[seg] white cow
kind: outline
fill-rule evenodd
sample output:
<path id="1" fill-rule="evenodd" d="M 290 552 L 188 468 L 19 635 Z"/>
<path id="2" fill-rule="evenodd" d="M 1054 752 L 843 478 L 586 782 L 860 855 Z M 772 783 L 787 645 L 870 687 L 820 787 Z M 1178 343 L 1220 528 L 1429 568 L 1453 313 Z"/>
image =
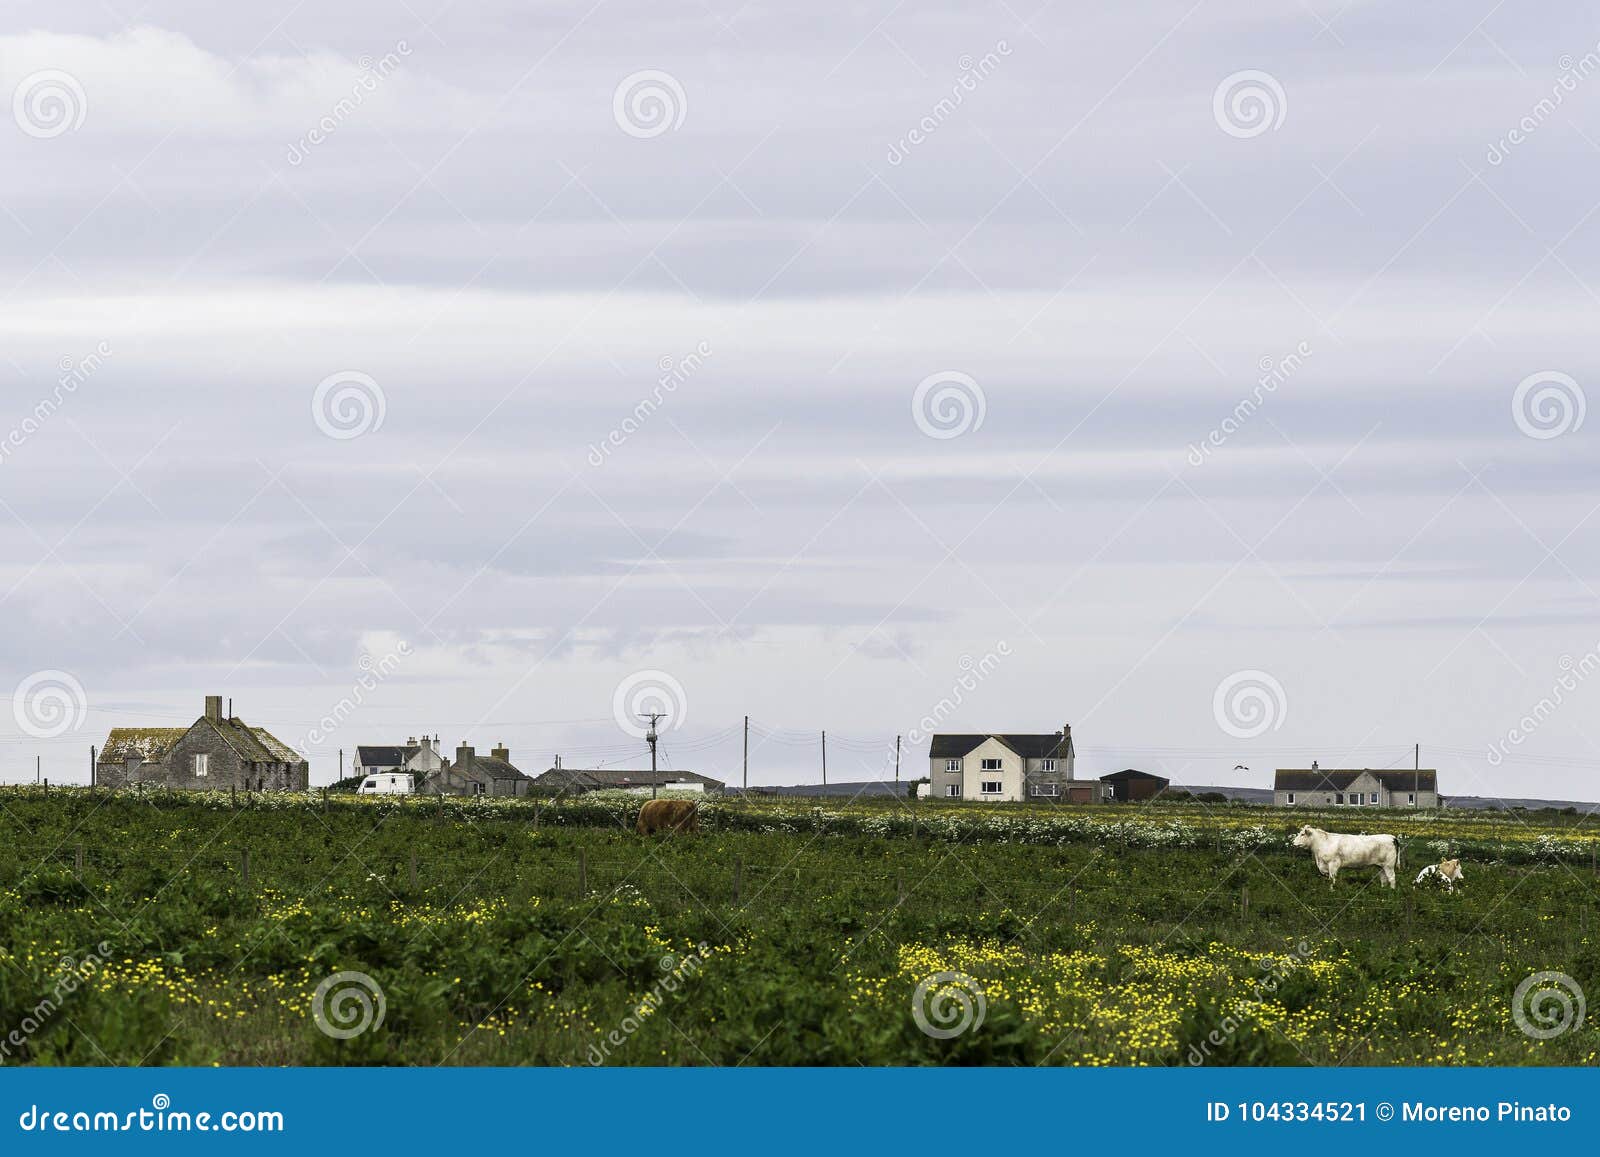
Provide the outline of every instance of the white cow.
<path id="1" fill-rule="evenodd" d="M 1447 891 L 1453 892 L 1457 885 L 1464 882 L 1464 875 L 1461 869 L 1461 862 L 1459 858 L 1442 861 L 1438 864 L 1424 866 L 1413 883 L 1419 885 L 1426 880 L 1435 879 L 1442 883 Z"/>
<path id="2" fill-rule="evenodd" d="M 1373 866 L 1380 869 L 1384 881 L 1392 890 L 1396 885 L 1396 869 L 1399 863 L 1399 847 L 1397 837 L 1388 834 L 1360 835 L 1332 833 L 1305 825 L 1293 839 L 1294 846 L 1310 849 L 1318 870 L 1329 879 L 1331 889 L 1341 868 Z"/>

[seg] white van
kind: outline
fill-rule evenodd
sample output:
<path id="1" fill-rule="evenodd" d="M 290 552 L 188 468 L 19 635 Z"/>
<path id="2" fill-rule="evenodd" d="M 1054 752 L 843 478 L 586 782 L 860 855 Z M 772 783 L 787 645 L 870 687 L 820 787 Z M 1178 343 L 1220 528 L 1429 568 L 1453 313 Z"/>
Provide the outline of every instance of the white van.
<path id="1" fill-rule="evenodd" d="M 383 772 L 367 776 L 357 788 L 358 794 L 411 794 L 414 790 L 412 773 Z"/>

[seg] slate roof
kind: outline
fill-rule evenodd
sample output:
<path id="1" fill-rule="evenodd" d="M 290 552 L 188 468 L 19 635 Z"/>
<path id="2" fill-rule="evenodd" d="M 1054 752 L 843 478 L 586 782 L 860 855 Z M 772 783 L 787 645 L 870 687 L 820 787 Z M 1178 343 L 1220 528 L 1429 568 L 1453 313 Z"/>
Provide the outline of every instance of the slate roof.
<path id="1" fill-rule="evenodd" d="M 1376 779 L 1389 791 L 1437 791 L 1437 772 L 1433 769 L 1412 770 L 1408 769 L 1276 769 L 1274 790 L 1301 791 L 1345 791 L 1357 778 L 1369 774 Z"/>
<path id="2" fill-rule="evenodd" d="M 535 782 L 543 786 L 565 789 L 593 790 L 607 788 L 650 787 L 670 787 L 676 784 L 697 783 L 719 792 L 726 787 L 724 782 L 693 772 L 672 770 L 652 772 L 647 769 L 584 769 L 563 767 L 549 769 L 536 778 Z"/>
<path id="3" fill-rule="evenodd" d="M 138 754 L 145 763 L 159 763 L 174 744 L 188 732 L 188 727 L 113 727 L 97 757 L 97 763 L 123 764 L 130 755 Z"/>
<path id="4" fill-rule="evenodd" d="M 405 763 L 410 754 L 419 749 L 415 747 L 408 748 L 398 745 L 356 745 L 356 764 L 367 767 L 400 766 Z"/>
<path id="5" fill-rule="evenodd" d="M 1123 782 L 1137 779 L 1142 780 L 1152 780 L 1157 781 L 1165 785 L 1171 782 L 1167 778 L 1134 769 L 1124 769 L 1124 770 L 1100 776 L 1101 782 Z"/>
<path id="6" fill-rule="evenodd" d="M 931 737 L 930 758 L 962 758 L 990 738 L 998 740 L 1020 756 L 1027 759 L 1065 758 L 1074 753 L 1070 728 L 1064 733 L 1030 734 L 937 734 Z"/>
<path id="7" fill-rule="evenodd" d="M 512 780 L 531 779 L 526 774 L 507 761 L 490 756 L 474 756 L 474 766 L 495 780 Z"/>

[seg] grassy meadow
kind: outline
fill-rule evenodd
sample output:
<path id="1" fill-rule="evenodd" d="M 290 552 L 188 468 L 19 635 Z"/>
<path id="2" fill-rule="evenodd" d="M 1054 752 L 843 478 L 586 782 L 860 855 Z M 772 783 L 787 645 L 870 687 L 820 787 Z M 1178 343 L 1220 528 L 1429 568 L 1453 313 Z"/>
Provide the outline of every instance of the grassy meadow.
<path id="1" fill-rule="evenodd" d="M 1287 838 L 1314 813 L 1193 805 L 1079 808 L 978 807 L 924 802 L 729 801 L 707 805 L 702 833 L 643 841 L 629 830 L 637 798 L 554 802 L 127 793 L 0 788 L 0 1064 L 721 1064 L 1284 1064 L 1594 1064 L 1600 1052 L 1596 1021 L 1561 1017 L 1573 994 L 1539 980 L 1523 999 L 1525 1032 L 1512 1007 L 1518 986 L 1535 973 L 1561 973 L 1586 992 L 1600 992 L 1600 910 L 1593 820 L 1558 814 L 1339 812 L 1322 826 L 1400 833 L 1405 846 L 1401 888 L 1379 889 L 1374 871 L 1351 872 L 1332 890 Z M 1467 887 L 1455 895 L 1409 883 L 1419 867 L 1448 853 L 1464 857 Z"/>

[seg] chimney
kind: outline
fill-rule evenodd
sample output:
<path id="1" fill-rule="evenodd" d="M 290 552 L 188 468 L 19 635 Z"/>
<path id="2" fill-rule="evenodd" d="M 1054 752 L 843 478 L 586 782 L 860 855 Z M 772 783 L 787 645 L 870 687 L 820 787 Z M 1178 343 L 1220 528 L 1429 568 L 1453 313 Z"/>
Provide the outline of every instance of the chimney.
<path id="1" fill-rule="evenodd" d="M 204 700 L 205 704 L 204 717 L 214 722 L 222 722 L 222 697 L 218 695 L 207 695 Z"/>
<path id="2" fill-rule="evenodd" d="M 465 744 L 464 740 L 458 744 L 456 751 L 456 762 L 457 766 L 461 766 L 473 760 L 475 755 L 474 748 Z"/>
<path id="3" fill-rule="evenodd" d="M 503 741 L 491 750 L 491 757 L 509 763 L 509 750 L 504 746 Z"/>
<path id="4" fill-rule="evenodd" d="M 417 740 L 415 736 L 409 736 L 406 742 L 406 746 L 417 746 Z"/>

